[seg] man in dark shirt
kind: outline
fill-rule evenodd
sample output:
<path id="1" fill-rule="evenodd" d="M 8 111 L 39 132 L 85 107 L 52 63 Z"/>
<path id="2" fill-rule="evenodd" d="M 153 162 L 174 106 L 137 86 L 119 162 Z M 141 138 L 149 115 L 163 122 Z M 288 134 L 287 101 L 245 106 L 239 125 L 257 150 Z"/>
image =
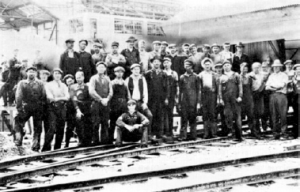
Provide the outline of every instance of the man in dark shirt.
<path id="1" fill-rule="evenodd" d="M 176 53 L 172 58 L 172 70 L 173 70 L 177 73 L 179 77 L 183 74 L 185 73 L 184 62 L 188 57 L 184 52 L 182 48 L 181 47 L 179 48 L 178 49 L 177 55 Z"/>
<path id="2" fill-rule="evenodd" d="M 15 142 L 16 146 L 21 146 L 24 134 L 23 130 L 25 123 L 30 119 L 28 118 L 33 117 L 34 128 L 34 132 L 32 146 L 32 150 L 38 152 L 40 148 L 40 138 L 42 130 L 42 126 L 43 108 L 44 104 L 46 101 L 46 93 L 44 85 L 42 82 L 36 79 L 37 74 L 37 70 L 34 66 L 26 69 L 27 75 L 27 79 L 21 81 L 18 85 L 16 95 L 16 102 L 17 114 L 15 118 L 15 126 L 14 128 L 16 137 Z"/>
<path id="3" fill-rule="evenodd" d="M 59 68 L 63 71 L 64 75 L 70 74 L 74 76 L 77 70 L 79 69 L 80 65 L 80 57 L 79 53 L 78 53 L 73 50 L 74 45 L 74 41 L 73 39 L 69 39 L 65 41 L 67 48 L 67 50 L 61 55 L 60 59 Z"/>
<path id="4" fill-rule="evenodd" d="M 245 61 L 247 64 L 247 68 L 248 66 L 249 72 L 250 72 L 252 68 L 251 65 L 249 57 L 244 52 L 244 47 L 245 47 L 243 43 L 240 42 L 240 43 L 236 45 L 237 51 L 234 55 L 233 57 L 232 70 L 232 71 L 240 73 L 240 64 L 244 63 Z"/>
<path id="5" fill-rule="evenodd" d="M 149 121 L 146 117 L 136 110 L 136 101 L 134 100 L 130 100 L 127 102 L 128 108 L 128 112 L 124 113 L 118 118 L 117 123 L 117 128 L 116 126 L 117 133 L 116 146 L 120 146 L 122 145 L 122 141 L 132 142 L 136 142 L 140 140 L 141 140 L 141 147 L 147 147 L 147 141 L 148 137 L 147 132 L 147 126 L 149 125 Z"/>
<path id="6" fill-rule="evenodd" d="M 153 67 L 153 69 L 146 72 L 145 77 L 148 85 L 149 101 L 149 108 L 153 116 L 153 120 L 154 118 L 156 120 L 152 122 L 151 128 L 149 130 L 149 135 L 152 136 L 156 135 L 158 139 L 162 138 L 163 132 L 163 115 L 162 117 L 163 106 L 168 103 L 168 96 L 167 75 L 161 68 L 161 58 L 157 56 L 150 60 L 150 61 Z"/>
<path id="7" fill-rule="evenodd" d="M 131 73 L 130 68 L 132 64 L 136 63 L 140 63 L 140 57 L 138 49 L 137 50 L 134 46 L 134 42 L 137 40 L 133 37 L 128 37 L 130 38 L 126 41 L 128 44 L 128 48 L 124 49 L 121 53 L 125 58 L 126 59 L 125 70 L 124 79 L 126 79 Z"/>
<path id="8" fill-rule="evenodd" d="M 85 51 L 86 46 L 88 45 L 88 41 L 86 40 L 83 40 L 79 41 L 79 49 L 80 47 L 79 55 L 80 65 L 84 74 L 85 78 L 84 79 L 85 83 L 89 82 L 90 79 L 92 75 L 96 74 L 96 68 L 92 58 L 91 54 Z"/>
<path id="9" fill-rule="evenodd" d="M 76 132 L 78 136 L 79 142 L 78 146 L 88 146 L 91 144 L 92 130 L 91 112 L 90 108 L 92 100 L 89 94 L 88 86 L 84 83 L 84 72 L 82 71 L 77 71 L 75 76 L 77 83 L 70 86 L 70 96 L 72 100 L 75 109 L 76 119 Z"/>
<path id="10" fill-rule="evenodd" d="M 90 95 L 93 99 L 92 105 L 91 106 L 93 126 L 93 144 L 98 146 L 99 142 L 99 126 L 101 123 L 101 143 L 104 144 L 108 144 L 109 142 L 109 134 L 108 130 L 109 126 L 108 124 L 109 120 L 109 114 L 110 110 L 109 103 L 112 97 L 113 93 L 112 85 L 110 80 L 108 76 L 106 75 L 105 74 L 107 67 L 106 63 L 100 61 L 96 65 L 98 73 L 91 78 L 89 87 L 89 91 Z"/>
<path id="11" fill-rule="evenodd" d="M 191 132 L 190 130 L 191 135 L 190 139 L 195 140 L 196 140 L 197 136 L 196 127 L 197 107 L 198 109 L 200 107 L 199 102 L 199 80 L 198 76 L 194 73 L 193 72 L 193 63 L 189 60 L 185 60 L 184 65 L 186 70 L 185 74 L 181 75 L 179 83 L 180 94 L 179 95 L 179 104 L 178 108 L 181 113 L 182 119 L 182 126 L 180 132 L 180 140 L 187 140 L 187 130 L 188 124 L 189 122 Z"/>

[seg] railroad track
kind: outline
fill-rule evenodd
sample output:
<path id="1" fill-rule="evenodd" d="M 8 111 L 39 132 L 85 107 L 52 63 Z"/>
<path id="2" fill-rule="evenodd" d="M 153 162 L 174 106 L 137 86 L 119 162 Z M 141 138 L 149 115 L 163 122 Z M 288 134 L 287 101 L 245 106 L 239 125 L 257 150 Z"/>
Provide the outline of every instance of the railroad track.
<path id="1" fill-rule="evenodd" d="M 24 179 L 30 178 L 35 176 L 51 174 L 56 173 L 63 170 L 74 169 L 79 166 L 92 164 L 101 161 L 110 161 L 126 157 L 131 157 L 140 155 L 145 154 L 152 154 L 161 151 L 171 150 L 181 148 L 186 148 L 198 145 L 211 144 L 211 143 L 220 144 L 229 140 L 226 136 L 225 138 L 218 138 L 206 140 L 200 140 L 189 142 L 183 142 L 174 144 L 155 146 L 143 149 L 135 149 L 140 145 L 136 144 L 130 144 L 124 147 L 112 149 L 104 150 L 105 148 L 109 148 L 112 146 L 104 146 L 80 149 L 63 150 L 51 152 L 43 153 L 36 155 L 25 157 L 10 161 L 1 162 L 0 166 L 5 169 L 0 170 L 3 174 L 0 174 L 0 183 L 4 186 L 9 183 L 18 181 Z M 75 157 L 69 155 L 78 155 Z M 99 152 L 95 152 L 97 148 Z"/>

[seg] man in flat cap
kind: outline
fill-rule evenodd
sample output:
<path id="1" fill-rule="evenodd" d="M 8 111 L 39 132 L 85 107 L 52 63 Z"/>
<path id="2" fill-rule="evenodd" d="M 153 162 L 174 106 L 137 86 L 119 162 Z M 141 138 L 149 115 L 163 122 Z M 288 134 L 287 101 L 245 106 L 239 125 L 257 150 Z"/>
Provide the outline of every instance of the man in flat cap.
<path id="1" fill-rule="evenodd" d="M 179 96 L 179 102 L 178 109 L 181 115 L 182 119 L 182 126 L 180 132 L 180 140 L 197 140 L 196 123 L 197 111 L 200 107 L 199 102 L 199 80 L 198 76 L 194 73 L 193 72 L 193 63 L 187 59 L 184 63 L 184 66 L 186 70 L 185 74 L 181 75 L 179 82 L 179 87 L 180 91 Z M 189 123 L 190 129 L 190 138 L 187 138 L 187 129 Z"/>
<path id="2" fill-rule="evenodd" d="M 214 63 L 222 62 L 222 56 L 220 52 L 220 45 L 219 45 L 216 43 L 215 43 L 211 46 L 212 52 L 212 54 L 210 54 L 211 58 Z M 214 70 L 214 65 L 213 68 Z"/>
<path id="3" fill-rule="evenodd" d="M 106 52 L 105 52 L 103 44 L 98 42 L 95 42 L 93 45 L 94 54 L 93 52 L 92 57 L 94 64 L 98 63 L 100 61 L 105 61 L 106 57 Z"/>
<path id="4" fill-rule="evenodd" d="M 117 125 L 116 129 L 117 133 L 116 146 L 120 147 L 121 146 L 123 141 L 132 142 L 136 142 L 140 140 L 141 140 L 141 148 L 143 148 L 147 147 L 148 137 L 147 131 L 149 123 L 149 121 L 144 115 L 137 111 L 137 104 L 135 100 L 129 100 L 127 103 L 128 110 L 119 117 L 117 121 Z"/>
<path id="5" fill-rule="evenodd" d="M 129 90 L 130 99 L 133 99 L 137 101 L 137 110 L 147 117 L 150 123 L 149 122 L 149 127 L 151 127 L 151 125 L 153 117 L 151 112 L 148 107 L 148 88 L 147 83 L 145 78 L 141 73 L 141 65 L 139 64 L 134 64 L 131 66 L 131 70 L 132 74 L 125 80 L 125 82 Z"/>
<path id="6" fill-rule="evenodd" d="M 161 43 L 160 41 L 153 41 L 152 45 L 153 47 L 153 49 L 150 53 L 150 59 L 153 59 L 155 57 L 160 57 L 161 51 L 160 53 Z"/>
<path id="7" fill-rule="evenodd" d="M 140 40 L 138 43 L 138 47 L 141 61 L 141 70 L 143 74 L 147 71 L 151 69 L 150 61 L 151 55 L 149 52 L 146 52 L 146 42 L 144 40 Z"/>
<path id="8" fill-rule="evenodd" d="M 130 36 L 126 42 L 128 47 L 126 49 L 122 50 L 121 54 L 125 57 L 126 61 L 125 67 L 125 71 L 124 78 L 128 78 L 126 77 L 130 76 L 131 72 L 130 68 L 132 64 L 136 63 L 140 63 L 140 57 L 138 49 L 137 50 L 134 46 L 134 42 L 135 44 L 136 40 L 135 38 L 131 36 L 131 38 Z"/>
<path id="9" fill-rule="evenodd" d="M 114 93 L 111 100 L 111 104 L 110 121 L 109 137 L 111 142 L 113 142 L 115 129 L 117 120 L 121 115 L 127 111 L 127 102 L 130 98 L 129 93 L 130 95 L 129 90 L 124 80 L 123 81 L 123 77 L 125 70 L 122 66 L 116 66 L 118 67 L 114 68 L 115 78 L 112 82 L 113 93 Z"/>
<path id="10" fill-rule="evenodd" d="M 85 79 L 84 72 L 80 70 L 76 72 L 75 76 L 76 80 L 76 84 L 71 85 L 70 90 L 70 95 L 73 105 L 75 109 L 75 121 L 76 131 L 79 141 L 78 146 L 89 146 L 91 145 L 92 131 L 92 125 L 93 127 L 91 116 L 91 107 L 92 99 L 90 95 L 89 94 L 89 88 L 84 82 L 84 77 Z"/>
<path id="11" fill-rule="evenodd" d="M 112 49 L 112 53 L 108 54 L 105 61 L 107 64 L 108 65 L 107 70 L 107 74 L 112 81 L 115 77 L 114 69 L 118 66 L 122 66 L 125 70 L 125 65 L 126 61 L 125 57 L 121 54 L 120 54 L 118 50 L 119 48 L 119 43 L 117 42 L 113 42 L 111 47 Z"/>
<path id="12" fill-rule="evenodd" d="M 224 62 L 226 60 L 230 61 L 232 64 L 234 55 L 230 50 L 230 43 L 227 42 L 223 44 L 223 51 L 220 52 L 221 56 L 221 61 Z"/>
<path id="13" fill-rule="evenodd" d="M 91 54 L 85 51 L 87 44 L 88 46 L 88 41 L 84 39 L 79 41 L 79 54 L 80 66 L 85 75 L 85 83 L 88 82 L 92 75 L 96 74 L 96 71 L 94 62 Z"/>
<path id="14" fill-rule="evenodd" d="M 34 67 L 30 67 L 26 69 L 27 79 L 20 81 L 17 87 L 16 98 L 16 102 L 17 114 L 14 120 L 15 120 L 14 131 L 15 129 L 15 142 L 14 140 L 16 146 L 22 146 L 22 144 L 24 133 L 23 129 L 26 122 L 33 116 L 34 130 L 32 145 L 31 150 L 38 152 L 40 149 L 40 140 L 42 129 L 42 125 L 43 107 L 46 100 L 46 93 L 45 88 L 43 83 L 36 78 L 37 74 L 37 69 Z"/>
<path id="15" fill-rule="evenodd" d="M 160 56 L 162 60 L 166 57 L 169 57 L 169 52 L 168 54 L 167 49 L 169 45 L 166 41 L 162 41 L 161 43 L 160 52 Z"/>
<path id="16" fill-rule="evenodd" d="M 200 99 L 199 101 L 203 111 L 204 131 L 204 139 L 214 138 L 216 137 L 217 127 L 216 120 L 215 116 L 216 112 L 218 92 L 218 76 L 213 72 L 212 71 L 213 61 L 209 58 L 205 58 L 202 62 L 202 66 L 204 70 L 198 75 L 199 79 L 200 87 L 199 86 L 200 94 L 199 92 Z"/>
<path id="17" fill-rule="evenodd" d="M 65 42 L 67 48 L 65 52 L 61 55 L 59 64 L 59 68 L 63 71 L 63 75 L 70 74 L 74 76 L 77 70 L 79 69 L 80 65 L 80 54 L 73 50 L 75 40 L 73 39 L 67 39 Z"/>
<path id="18" fill-rule="evenodd" d="M 243 94 L 243 89 L 241 78 L 239 74 L 233 71 L 232 70 L 232 65 L 230 61 L 226 61 L 223 63 L 224 75 L 222 75 L 220 79 L 219 91 L 219 95 L 222 104 L 223 102 L 224 104 L 224 112 L 226 120 L 226 123 L 229 130 L 229 136 L 235 137 L 238 141 L 242 141 L 242 132 L 241 109 L 241 105 Z"/>
<path id="19" fill-rule="evenodd" d="M 189 49 L 190 45 L 188 43 L 184 43 L 182 46 L 183 51 L 186 55 L 188 58 L 189 54 Z"/>
<path id="20" fill-rule="evenodd" d="M 159 139 L 162 139 L 163 133 L 163 117 L 161 114 L 163 110 L 163 106 L 168 104 L 168 98 L 170 93 L 169 92 L 167 84 L 167 77 L 166 73 L 162 70 L 161 63 L 161 58 L 157 56 L 156 56 L 150 60 L 151 64 L 153 68 L 145 73 L 145 77 L 147 82 L 148 87 L 149 101 L 149 108 L 155 120 L 152 124 L 150 129 L 149 130 L 149 135 L 151 136 L 155 136 Z"/>
<path id="21" fill-rule="evenodd" d="M 232 65 L 232 70 L 236 72 L 240 73 L 240 64 L 244 62 L 246 62 L 248 66 L 249 72 L 252 70 L 251 66 L 251 62 L 249 58 L 249 56 L 244 53 L 244 47 L 245 47 L 243 43 L 242 44 L 241 42 L 236 45 L 236 49 L 237 49 L 234 55 Z"/>
<path id="22" fill-rule="evenodd" d="M 49 116 L 50 127 L 45 136 L 44 145 L 42 149 L 42 151 L 50 151 L 51 149 L 51 144 L 55 133 L 55 140 L 54 149 L 60 149 L 64 134 L 64 130 L 66 117 L 66 103 L 69 99 L 69 93 L 68 88 L 61 80 L 63 75 L 63 71 L 59 68 L 55 68 L 54 70 L 53 68 L 53 76 L 54 80 L 46 84 L 45 89 L 46 87 L 46 93 L 48 102 Z"/>
<path id="23" fill-rule="evenodd" d="M 110 142 L 109 139 L 109 118 L 110 106 L 109 104 L 111 99 L 113 95 L 113 91 L 111 82 L 109 78 L 105 73 L 107 69 L 107 66 L 105 62 L 97 62 L 96 66 L 98 73 L 91 78 L 89 88 L 89 92 L 93 100 L 91 108 L 92 112 L 93 130 L 93 144 L 96 145 L 100 144 L 99 141 L 99 125 L 101 125 L 101 143 L 103 144 L 107 144 Z"/>
<path id="24" fill-rule="evenodd" d="M 270 90 L 271 91 L 270 100 L 270 109 L 271 117 L 273 128 L 274 139 L 280 139 L 280 137 L 287 137 L 287 120 L 286 122 L 287 108 L 288 103 L 286 95 L 287 93 L 288 76 L 283 72 L 280 71 L 283 66 L 280 61 L 281 60 L 275 60 L 272 66 L 274 72 L 270 75 L 266 84 L 266 90 Z"/>

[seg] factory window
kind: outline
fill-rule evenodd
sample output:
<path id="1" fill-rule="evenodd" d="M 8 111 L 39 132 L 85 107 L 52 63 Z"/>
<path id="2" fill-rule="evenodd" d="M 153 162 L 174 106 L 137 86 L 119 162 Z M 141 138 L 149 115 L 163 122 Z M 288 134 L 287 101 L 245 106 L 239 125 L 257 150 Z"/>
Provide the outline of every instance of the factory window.
<path id="1" fill-rule="evenodd" d="M 165 36 L 165 34 L 163 30 L 162 25 L 158 23 L 148 23 L 147 28 L 148 28 L 148 32 L 147 34 L 151 36 Z"/>
<path id="2" fill-rule="evenodd" d="M 115 19 L 114 25 L 115 27 L 115 33 L 130 34 L 142 34 L 142 22 L 140 21 L 135 21 L 119 19 Z"/>

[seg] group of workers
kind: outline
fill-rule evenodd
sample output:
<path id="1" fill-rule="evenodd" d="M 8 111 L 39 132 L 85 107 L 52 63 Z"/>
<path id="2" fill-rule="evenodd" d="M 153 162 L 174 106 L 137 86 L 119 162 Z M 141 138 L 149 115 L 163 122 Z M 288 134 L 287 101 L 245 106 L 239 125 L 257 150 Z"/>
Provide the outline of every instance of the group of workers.
<path id="1" fill-rule="evenodd" d="M 88 44 L 87 40 L 79 40 L 79 52 L 74 51 L 74 39 L 66 40 L 67 49 L 61 56 L 59 66 L 50 72 L 42 64 L 29 66 L 25 70 L 26 78 L 18 81 L 16 77 L 21 67 L 16 56 L 8 61 L 10 74 L 0 91 L 3 98 L 5 90 L 10 92 L 16 84 L 15 99 L 17 112 L 14 125 L 15 145 L 21 146 L 25 134 L 24 125 L 32 116 L 34 128 L 32 147 L 32 151 L 48 151 L 52 149 L 53 140 L 55 135 L 54 149 L 60 149 L 65 137 L 65 147 L 69 147 L 70 139 L 76 134 L 78 138 L 78 146 L 86 146 L 115 143 L 116 146 L 122 146 L 123 141 L 141 142 L 141 147 L 147 147 L 149 143 L 174 143 L 174 110 L 181 118 L 181 123 L 178 141 L 197 140 L 197 117 L 202 116 L 204 131 L 204 139 L 214 138 L 218 136 L 229 136 L 238 141 L 243 141 L 242 126 L 242 119 L 246 120 L 252 136 L 257 139 L 262 139 L 262 132 L 271 128 L 275 139 L 294 137 L 299 138 L 299 125 L 298 121 L 300 98 L 300 64 L 293 65 L 291 60 L 284 61 L 284 66 L 280 60 L 257 62 L 251 63 L 249 58 L 244 52 L 244 44 L 240 43 L 235 46 L 236 52 L 232 53 L 230 49 L 230 43 L 224 43 L 223 47 L 217 44 L 211 46 L 204 44 L 200 52 L 196 45 L 184 43 L 181 47 L 165 42 L 153 41 L 153 51 L 147 53 L 145 41 L 141 40 L 136 44 L 137 39 L 130 37 L 127 41 L 128 47 L 119 53 L 119 42 L 112 42 L 110 54 L 103 53 L 103 44 L 96 42 L 93 46 L 93 55 L 85 51 Z M 293 110 L 292 128 L 292 135 L 288 135 L 287 124 L 287 113 L 291 106 Z M 44 130 L 44 144 L 40 144 L 42 130 Z M 218 122 L 221 124 L 219 132 Z"/>

